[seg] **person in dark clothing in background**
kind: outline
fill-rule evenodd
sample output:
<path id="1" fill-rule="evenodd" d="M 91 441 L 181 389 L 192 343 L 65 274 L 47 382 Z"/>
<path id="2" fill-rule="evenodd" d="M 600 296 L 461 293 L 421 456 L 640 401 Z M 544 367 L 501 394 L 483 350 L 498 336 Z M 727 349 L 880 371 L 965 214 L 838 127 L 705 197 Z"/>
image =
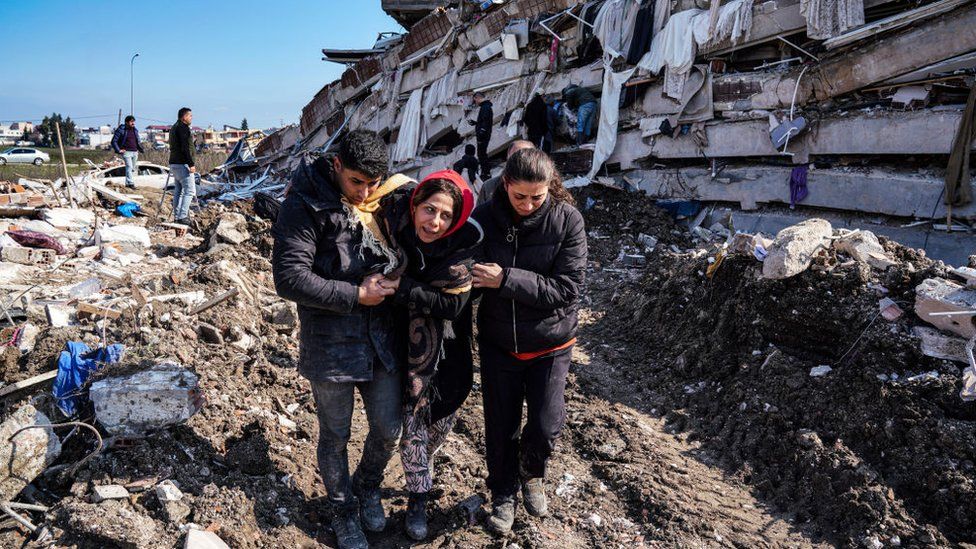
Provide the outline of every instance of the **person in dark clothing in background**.
<path id="1" fill-rule="evenodd" d="M 483 259 L 472 268 L 473 286 L 483 290 L 477 318 L 488 474 L 487 484 L 492 496 L 493 510 L 487 526 L 496 533 L 510 532 L 515 515 L 515 498 L 521 484 L 524 508 L 533 516 L 543 516 L 548 512 L 544 481 L 547 463 L 565 421 L 565 386 L 578 326 L 577 311 L 587 263 L 587 243 L 583 219 L 549 156 L 535 148 L 516 152 L 507 162 L 503 174 L 503 183 L 489 202 L 478 207 L 473 216 L 484 230 Z M 519 435 L 524 401 L 528 406 L 527 422 Z"/>
<path id="2" fill-rule="evenodd" d="M 341 549 L 366 549 L 368 545 L 363 530 L 382 531 L 387 521 L 379 493 L 385 468 L 395 451 L 402 423 L 402 360 L 397 352 L 392 303 L 387 298 L 396 293 L 402 262 L 381 227 L 384 197 L 390 196 L 405 177 L 396 175 L 380 185 L 388 164 L 387 146 L 376 133 L 359 129 L 348 134 L 341 142 L 336 156 L 301 164 L 292 177 L 292 185 L 272 231 L 274 239 L 272 267 L 276 291 L 281 297 L 296 302 L 300 321 L 298 373 L 310 380 L 319 422 L 318 466 L 335 514 L 331 523 Z M 369 430 L 356 473 L 350 479 L 347 450 L 357 389 L 363 399 Z"/>
<path id="3" fill-rule="evenodd" d="M 568 107 L 577 112 L 577 145 L 581 145 L 589 141 L 592 134 L 592 127 L 593 121 L 597 108 L 597 101 L 594 95 L 587 89 L 574 84 L 567 87 L 562 91 L 562 98 Z"/>
<path id="4" fill-rule="evenodd" d="M 493 119 L 494 115 L 492 102 L 488 100 L 482 92 L 478 92 L 474 94 L 474 104 L 479 106 L 478 116 L 476 121 L 468 121 L 475 126 L 475 133 L 477 145 L 477 154 L 481 169 L 480 178 L 485 181 L 491 177 L 490 166 L 488 156 L 488 148 L 492 133 Z"/>
<path id="5" fill-rule="evenodd" d="M 537 94 L 532 99 L 526 106 L 523 114 L 522 121 L 525 124 L 528 138 L 535 146 L 548 154 L 552 151 L 552 129 L 549 124 L 548 107 L 545 100 L 542 96 Z"/>
<path id="6" fill-rule="evenodd" d="M 174 218 L 177 223 L 189 224 L 189 214 L 190 206 L 195 196 L 195 177 L 196 171 L 193 154 L 194 149 L 191 128 L 193 114 L 190 108 L 184 107 L 179 110 L 177 122 L 171 127 L 169 138 L 170 152 L 169 159 L 170 169 L 174 182 L 173 211 Z"/>
<path id="7" fill-rule="evenodd" d="M 472 328 L 470 297 L 473 257 L 481 241 L 482 231 L 469 218 L 474 206 L 474 195 L 458 172 L 445 170 L 430 174 L 421 183 L 398 199 L 388 209 L 388 224 L 406 258 L 407 268 L 393 297 L 396 308 L 396 325 L 407 341 L 407 371 L 404 396 L 404 429 L 400 452 L 409 497 L 404 521 L 407 534 L 414 540 L 424 540 L 428 532 L 426 509 L 432 485 L 433 457 L 452 429 L 457 411 L 467 398 L 473 383 Z"/>
<path id="8" fill-rule="evenodd" d="M 116 154 L 122 154 L 125 165 L 125 186 L 128 188 L 135 188 L 134 177 L 137 173 L 138 154 L 144 152 L 140 142 L 139 133 L 136 127 L 135 116 L 129 115 L 124 119 L 124 124 L 119 126 L 114 132 L 111 145 Z"/>
<path id="9" fill-rule="evenodd" d="M 469 184 L 473 187 L 477 179 L 478 170 L 479 166 L 479 162 L 475 155 L 476 153 L 476 146 L 469 144 L 465 146 L 465 154 L 453 165 L 453 170 L 460 174 L 464 174 L 467 170 L 468 180 Z"/>

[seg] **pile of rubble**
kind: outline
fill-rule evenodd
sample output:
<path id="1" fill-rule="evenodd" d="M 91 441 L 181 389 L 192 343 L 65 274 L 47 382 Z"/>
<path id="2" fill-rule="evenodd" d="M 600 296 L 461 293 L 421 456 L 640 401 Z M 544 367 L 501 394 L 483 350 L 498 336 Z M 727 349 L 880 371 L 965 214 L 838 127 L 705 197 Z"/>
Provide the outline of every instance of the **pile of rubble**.
<path id="1" fill-rule="evenodd" d="M 825 219 L 810 219 L 771 235 L 731 231 L 728 212 L 703 230 L 710 216 L 685 210 L 685 241 L 671 236 L 670 243 L 645 248 L 645 227 L 633 226 L 640 220 L 660 217 L 622 191 L 603 189 L 588 193 L 584 203 L 593 211 L 605 208 L 615 215 L 588 213 L 590 240 L 602 237 L 595 252 L 606 260 L 590 282 L 593 316 L 586 323 L 583 339 L 600 342 L 607 363 L 618 365 L 614 372 L 623 403 L 664 415 L 671 429 L 701 442 L 703 455 L 756 489 L 761 496 L 837 543 L 863 547 L 938 546 L 973 543 L 976 439 L 973 434 L 976 368 L 972 350 L 976 341 L 976 255 L 965 266 L 953 267 L 865 230 L 834 229 Z"/>

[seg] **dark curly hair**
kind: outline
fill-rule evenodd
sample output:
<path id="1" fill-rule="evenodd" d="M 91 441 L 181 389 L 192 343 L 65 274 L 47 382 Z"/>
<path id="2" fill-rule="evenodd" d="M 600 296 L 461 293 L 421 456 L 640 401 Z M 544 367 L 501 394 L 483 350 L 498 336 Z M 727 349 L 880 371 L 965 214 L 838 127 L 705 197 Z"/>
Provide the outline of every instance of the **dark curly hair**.
<path id="1" fill-rule="evenodd" d="M 378 178 L 386 175 L 388 167 L 388 151 L 386 145 L 376 132 L 360 129 L 349 132 L 339 144 L 338 157 L 344 167 L 360 172 L 370 178 Z"/>
<path id="2" fill-rule="evenodd" d="M 564 202 L 575 207 L 575 200 L 562 184 L 562 178 L 551 158 L 543 151 L 533 148 L 517 150 L 507 161 L 503 173 L 503 179 L 507 182 L 521 181 L 535 183 L 547 182 L 549 193 L 555 202 Z"/>

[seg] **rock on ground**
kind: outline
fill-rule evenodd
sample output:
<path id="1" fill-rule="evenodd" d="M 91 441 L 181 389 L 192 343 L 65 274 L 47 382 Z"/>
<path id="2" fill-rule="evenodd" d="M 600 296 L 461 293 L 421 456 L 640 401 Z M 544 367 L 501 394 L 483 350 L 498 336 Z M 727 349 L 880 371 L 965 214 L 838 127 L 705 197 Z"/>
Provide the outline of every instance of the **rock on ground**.
<path id="1" fill-rule="evenodd" d="M 839 251 L 848 254 L 856 260 L 869 265 L 873 268 L 884 270 L 897 264 L 888 255 L 874 233 L 866 230 L 859 230 L 842 237 L 835 242 L 835 248 Z"/>
<path id="2" fill-rule="evenodd" d="M 773 279 L 785 279 L 796 275 L 806 270 L 810 265 L 814 255 L 832 234 L 832 226 L 828 221 L 820 219 L 809 219 L 780 231 L 769 250 L 763 265 L 762 273 L 764 278 Z"/>
<path id="3" fill-rule="evenodd" d="M 0 426 L 0 501 L 12 501 L 24 488 L 57 459 L 61 451 L 60 441 L 51 428 L 35 428 L 22 431 L 15 436 L 12 435 L 23 427 L 37 425 L 51 425 L 49 418 L 29 403 L 18 410 Z"/>
<path id="4" fill-rule="evenodd" d="M 105 378 L 92 384 L 90 394 L 98 421 L 109 433 L 119 435 L 139 435 L 166 426 L 184 422 L 199 410 L 199 399 L 198 376 L 176 363 L 163 362 L 150 369 L 126 376 Z"/>

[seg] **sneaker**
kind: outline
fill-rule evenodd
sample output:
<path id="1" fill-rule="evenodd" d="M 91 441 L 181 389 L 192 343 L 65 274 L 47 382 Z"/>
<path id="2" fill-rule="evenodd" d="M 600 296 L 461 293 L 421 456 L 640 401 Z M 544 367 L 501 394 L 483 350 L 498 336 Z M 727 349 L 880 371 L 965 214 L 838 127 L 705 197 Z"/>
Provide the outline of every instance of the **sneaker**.
<path id="1" fill-rule="evenodd" d="M 522 487 L 523 504 L 529 514 L 536 517 L 541 517 L 546 516 L 548 511 L 547 498 L 542 477 L 529 479 L 523 482 Z"/>
<path id="2" fill-rule="evenodd" d="M 366 530 L 372 532 L 380 532 L 384 530 L 386 525 L 386 518 L 379 489 L 368 489 L 356 488 L 358 485 L 354 478 L 353 484 L 355 493 L 359 500 L 360 510 L 363 524 Z"/>
<path id="3" fill-rule="evenodd" d="M 497 534 L 504 535 L 511 531 L 514 522 L 515 508 L 515 499 L 513 495 L 506 497 L 498 498 L 493 501 L 493 507 L 491 516 L 489 516 L 487 524 L 488 529 Z"/>
<path id="4" fill-rule="evenodd" d="M 332 528 L 336 536 L 339 549 L 368 549 L 368 542 L 360 524 L 359 515 L 354 508 L 353 510 L 338 511 L 332 520 Z"/>
<path id="5" fill-rule="evenodd" d="M 409 497 L 405 518 L 405 529 L 408 536 L 415 541 L 422 541 L 428 536 L 428 527 L 426 509 L 428 498 L 428 494 L 424 493 L 411 493 Z"/>

